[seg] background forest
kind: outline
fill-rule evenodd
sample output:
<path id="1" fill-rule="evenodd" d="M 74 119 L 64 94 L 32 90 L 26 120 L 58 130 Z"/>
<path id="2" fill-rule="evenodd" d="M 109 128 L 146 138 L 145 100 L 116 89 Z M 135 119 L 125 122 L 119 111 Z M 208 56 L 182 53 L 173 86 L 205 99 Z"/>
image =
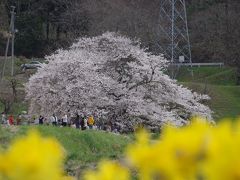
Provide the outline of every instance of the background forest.
<path id="1" fill-rule="evenodd" d="M 144 46 L 149 47 L 151 52 L 159 53 L 158 43 L 161 43 L 159 35 L 159 0 L 85 0 L 0 0 L 0 56 L 4 55 L 6 39 L 10 16 L 10 6 L 15 4 L 17 13 L 16 18 L 16 27 L 19 31 L 16 37 L 16 53 L 18 56 L 33 57 L 41 57 L 52 52 L 59 47 L 68 47 L 77 37 L 99 35 L 106 31 L 118 31 L 131 37 L 136 37 L 142 40 Z M 230 65 L 236 65 L 240 53 L 239 49 L 240 43 L 240 0 L 186 0 L 189 24 L 190 38 L 192 48 L 193 62 L 224 62 Z"/>

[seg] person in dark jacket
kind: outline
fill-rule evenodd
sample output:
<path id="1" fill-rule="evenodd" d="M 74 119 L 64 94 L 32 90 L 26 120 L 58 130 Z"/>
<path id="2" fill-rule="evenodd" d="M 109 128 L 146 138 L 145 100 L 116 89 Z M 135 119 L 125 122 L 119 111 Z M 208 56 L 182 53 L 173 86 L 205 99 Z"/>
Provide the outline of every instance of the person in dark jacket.
<path id="1" fill-rule="evenodd" d="M 41 114 L 39 117 L 39 123 L 41 126 L 44 122 L 44 118 Z"/>
<path id="2" fill-rule="evenodd" d="M 81 118 L 80 124 L 81 126 L 81 130 L 86 130 L 85 122 L 84 121 L 85 117 L 84 114 Z"/>
<path id="3" fill-rule="evenodd" d="M 80 115 L 78 114 L 76 115 L 75 124 L 77 129 L 80 129 Z"/>

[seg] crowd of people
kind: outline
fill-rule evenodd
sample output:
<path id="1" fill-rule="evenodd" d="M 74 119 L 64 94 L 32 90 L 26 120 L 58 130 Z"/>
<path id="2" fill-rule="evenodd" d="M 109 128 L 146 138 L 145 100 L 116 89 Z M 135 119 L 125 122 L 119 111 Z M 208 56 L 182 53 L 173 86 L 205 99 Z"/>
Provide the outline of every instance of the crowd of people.
<path id="1" fill-rule="evenodd" d="M 7 119 L 7 115 L 3 112 L 4 113 L 1 113 L 2 118 L 1 119 L 0 124 L 15 125 L 20 125 L 21 121 L 21 116 L 19 116 L 16 118 L 16 122 L 15 123 L 14 116 L 13 115 L 9 115 Z"/>
<path id="2" fill-rule="evenodd" d="M 119 132 L 119 128 L 114 124 L 113 125 L 110 121 L 109 123 L 96 122 L 93 116 L 94 115 L 85 116 L 87 115 L 81 115 L 77 113 L 76 113 L 74 117 L 70 117 L 66 114 L 60 117 L 55 114 L 54 114 L 48 118 L 41 115 L 37 117 L 35 116 L 29 117 L 25 117 L 27 116 L 23 114 L 19 114 L 14 120 L 14 116 L 10 114 L 8 117 L 4 112 L 2 113 L 1 114 L 1 120 L 0 124 L 4 124 L 9 126 L 16 125 L 28 125 L 32 124 L 39 125 L 48 125 L 64 127 L 72 127 L 83 130 L 90 129 L 97 129 L 104 130 L 108 131 Z"/>
<path id="3" fill-rule="evenodd" d="M 95 125 L 95 121 L 92 115 L 88 116 L 89 117 L 82 115 L 76 114 L 76 116 L 69 119 L 66 113 L 62 118 L 58 118 L 54 113 L 50 118 L 49 120 L 40 115 L 39 120 L 39 124 L 52 124 L 54 126 L 59 126 L 57 125 L 64 127 L 68 126 L 75 127 L 75 128 L 83 130 L 96 128 Z"/>
<path id="4" fill-rule="evenodd" d="M 62 117 L 58 117 L 54 114 L 49 118 L 47 118 L 41 115 L 37 118 L 35 117 L 37 116 L 32 116 L 31 118 L 27 118 L 23 115 L 19 114 L 15 121 L 13 115 L 9 115 L 7 118 L 7 116 L 4 112 L 0 114 L 2 116 L 0 124 L 5 124 L 10 126 L 12 125 L 31 124 L 37 124 L 41 125 L 45 124 L 48 125 L 50 124 L 54 126 L 60 126 L 64 127 L 69 126 L 75 126 L 76 128 L 84 130 L 90 128 L 88 129 L 93 129 L 95 124 L 95 121 L 92 115 L 88 116 L 90 117 L 84 116 L 82 116 L 78 114 L 77 113 L 75 117 L 69 118 L 67 114 L 66 114 Z"/>

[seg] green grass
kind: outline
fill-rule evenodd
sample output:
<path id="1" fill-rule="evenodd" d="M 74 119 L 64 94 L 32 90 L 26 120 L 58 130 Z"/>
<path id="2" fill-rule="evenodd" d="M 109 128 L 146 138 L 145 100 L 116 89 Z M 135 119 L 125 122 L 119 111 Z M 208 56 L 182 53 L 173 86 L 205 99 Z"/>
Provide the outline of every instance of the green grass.
<path id="1" fill-rule="evenodd" d="M 236 83 L 236 68 L 226 67 L 198 67 L 188 68 L 184 67 L 179 70 L 177 78 L 179 82 L 193 82 L 204 83 L 220 85 L 235 85 Z M 191 71 L 193 72 L 193 76 L 191 76 Z"/>
<path id="2" fill-rule="evenodd" d="M 27 63 L 31 61 L 30 59 L 20 58 L 15 58 L 15 62 L 14 71 L 15 75 L 14 78 L 16 78 L 18 83 L 17 88 L 17 102 L 14 102 L 9 113 L 15 115 L 15 117 L 23 111 L 27 111 L 28 106 L 26 102 L 24 102 L 24 97 L 25 95 L 24 90 L 24 86 L 23 84 L 27 82 L 29 77 L 27 73 L 26 74 L 22 73 L 21 68 L 20 66 L 25 63 Z M 4 98 L 4 94 L 11 95 L 12 90 L 10 85 L 10 81 L 8 81 L 12 78 L 11 75 L 11 57 L 8 57 L 8 58 L 5 65 L 5 73 L 4 77 L 0 83 L 0 96 Z M 0 57 L 0 76 L 2 76 L 2 69 L 4 62 L 4 57 Z M 4 111 L 4 107 L 2 103 L 0 101 L 0 113 Z"/>
<path id="3" fill-rule="evenodd" d="M 64 128 L 48 126 L 36 126 L 35 128 L 44 136 L 56 138 L 62 145 L 65 149 L 67 154 L 66 159 L 66 169 L 69 173 L 73 174 L 77 174 L 76 170 L 77 171 L 91 167 L 95 167 L 97 162 L 101 159 L 120 159 L 126 146 L 132 141 L 128 136 L 118 135 L 113 134 L 99 131 L 90 130 L 86 131 L 80 131 L 76 129 L 72 128 Z M 0 128 L 0 143 L 5 149 L 14 138 L 15 137 L 24 136 L 32 126 L 20 126 L 13 128 Z"/>
<path id="4" fill-rule="evenodd" d="M 190 88 L 197 92 L 204 94 L 208 94 L 212 99 L 208 102 L 209 107 L 214 111 L 213 117 L 217 122 L 219 119 L 228 118 L 234 119 L 240 115 L 240 86 L 236 86 L 236 68 L 225 67 L 219 68 L 221 67 L 192 67 L 194 77 L 192 77 L 190 72 L 188 68 L 181 68 L 177 78 L 179 82 L 185 86 Z"/>
<path id="5" fill-rule="evenodd" d="M 8 57 L 6 62 L 5 63 L 5 70 L 4 72 L 5 76 L 11 76 L 11 70 L 12 64 L 11 57 Z M 17 58 L 14 58 L 14 63 L 15 61 L 14 67 L 14 71 L 15 73 L 19 73 L 20 72 L 20 68 L 21 60 Z M 4 65 L 5 58 L 4 57 L 0 57 L 0 68 L 1 66 L 0 71 L 2 76 L 2 70 L 4 69 L 2 69 Z"/>
<path id="6" fill-rule="evenodd" d="M 229 118 L 234 119 L 240 116 L 240 86 L 229 86 L 215 85 L 198 83 L 184 82 L 183 85 L 188 87 L 193 90 L 203 94 L 205 93 L 209 95 L 211 99 L 208 103 L 209 106 L 214 112 L 213 116 L 216 121 L 220 120 L 218 119 Z"/>
<path id="7" fill-rule="evenodd" d="M 10 130 L 5 128 L 2 128 L 0 124 L 0 151 L 2 147 L 3 148 L 7 148 L 10 141 L 12 141 L 13 136 L 14 137 Z"/>

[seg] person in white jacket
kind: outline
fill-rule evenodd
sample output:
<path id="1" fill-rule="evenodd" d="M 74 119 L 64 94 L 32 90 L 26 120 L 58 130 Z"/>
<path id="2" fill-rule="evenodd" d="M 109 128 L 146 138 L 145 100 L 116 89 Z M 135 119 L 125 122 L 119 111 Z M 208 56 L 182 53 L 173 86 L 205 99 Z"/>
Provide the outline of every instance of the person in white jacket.
<path id="1" fill-rule="evenodd" d="M 50 117 L 52 125 L 56 126 L 58 121 L 57 117 L 54 113 L 52 117 L 51 115 L 51 119 Z"/>
<path id="2" fill-rule="evenodd" d="M 64 127 L 67 126 L 68 122 L 68 118 L 67 114 L 65 114 L 62 119 L 63 119 L 63 123 L 62 124 Z"/>
<path id="3" fill-rule="evenodd" d="M 7 123 L 6 122 L 6 115 L 3 111 L 1 114 L 1 117 L 2 115 L 0 125 L 3 124 Z"/>

